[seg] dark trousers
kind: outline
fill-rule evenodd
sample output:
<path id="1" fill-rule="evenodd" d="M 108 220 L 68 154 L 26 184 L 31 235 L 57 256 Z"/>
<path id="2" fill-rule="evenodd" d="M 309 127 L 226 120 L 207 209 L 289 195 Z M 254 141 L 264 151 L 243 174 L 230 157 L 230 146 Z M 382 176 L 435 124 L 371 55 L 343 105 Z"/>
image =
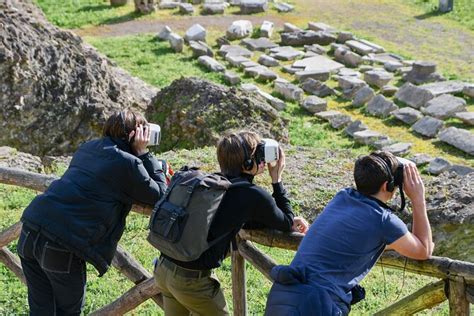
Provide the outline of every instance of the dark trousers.
<path id="1" fill-rule="evenodd" d="M 19 240 L 17 248 L 20 257 L 23 270 L 26 278 L 28 290 L 28 299 L 30 310 L 30 315 L 80 315 L 82 310 L 85 298 L 86 282 L 86 272 L 85 261 L 75 255 L 59 244 L 49 239 L 39 232 L 35 231 L 24 225 Z"/>

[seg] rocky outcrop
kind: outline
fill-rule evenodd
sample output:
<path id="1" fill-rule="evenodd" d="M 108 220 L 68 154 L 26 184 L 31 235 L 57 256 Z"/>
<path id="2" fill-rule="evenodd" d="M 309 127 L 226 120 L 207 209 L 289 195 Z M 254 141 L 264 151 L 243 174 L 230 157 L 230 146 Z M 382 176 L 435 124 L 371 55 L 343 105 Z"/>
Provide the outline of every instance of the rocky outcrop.
<path id="1" fill-rule="evenodd" d="M 42 156 L 47 155 L 73 152 L 81 142 L 100 135 L 100 127 L 110 113 L 118 109 L 129 108 L 144 112 L 147 107 L 152 104 L 158 91 L 126 73 L 91 47 L 83 43 L 79 37 L 70 32 L 61 30 L 48 23 L 39 9 L 30 1 L 13 0 L 0 5 L 0 100 L 0 126 L 4 132 L 0 134 L 0 145 L 8 145 L 23 151 Z"/>
<path id="2" fill-rule="evenodd" d="M 225 131 L 243 129 L 255 131 L 264 137 L 271 137 L 283 142 L 288 141 L 287 121 L 281 118 L 277 111 L 270 106 L 262 97 L 256 94 L 222 86 L 214 83 L 196 78 L 182 78 L 174 81 L 170 86 L 163 89 L 157 96 L 157 101 L 154 106 L 149 108 L 146 115 L 148 119 L 161 125 L 163 131 L 162 142 L 160 146 L 160 150 L 168 150 L 178 148 L 192 148 L 210 145 L 215 145 L 217 140 Z"/>

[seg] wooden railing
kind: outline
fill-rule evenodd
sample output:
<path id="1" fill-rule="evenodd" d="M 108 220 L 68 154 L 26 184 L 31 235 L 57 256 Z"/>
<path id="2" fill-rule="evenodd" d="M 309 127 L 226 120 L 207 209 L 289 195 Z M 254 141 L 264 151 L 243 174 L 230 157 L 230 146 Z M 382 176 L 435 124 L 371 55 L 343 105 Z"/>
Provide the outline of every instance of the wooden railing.
<path id="1" fill-rule="evenodd" d="M 433 308 L 447 299 L 449 303 L 450 315 L 470 315 L 470 303 L 474 303 L 474 264 L 442 257 L 434 257 L 425 261 L 410 260 L 390 251 L 383 254 L 377 264 L 387 268 L 404 269 L 409 272 L 433 277 L 441 280 L 427 285 L 410 295 L 380 311 L 375 315 L 410 315 L 423 310 Z M 286 233 L 270 230 L 241 230 L 239 234 L 237 251 L 233 251 L 231 255 L 232 271 L 232 294 L 234 315 L 247 315 L 246 280 L 245 259 L 249 262 L 271 282 L 270 271 L 278 263 L 254 246 L 252 242 L 271 247 L 275 247 L 292 250 L 296 250 L 304 235 L 296 233 Z M 125 250 L 119 246 L 112 262 L 113 266 L 132 281 L 135 285 L 116 300 L 92 313 L 92 315 L 121 315 L 134 309 L 148 299 L 152 299 L 162 309 L 163 301 L 161 294 L 154 281 L 152 274 L 148 271 Z M 56 177 L 24 171 L 12 168 L 0 167 L 0 183 L 24 187 L 43 192 Z M 7 267 L 25 284 L 25 280 L 18 257 L 7 249 L 6 245 L 18 238 L 21 230 L 21 221 L 0 232 L 0 261 Z M 144 214 L 150 214 L 151 208 L 147 206 L 135 205 L 132 210 Z"/>

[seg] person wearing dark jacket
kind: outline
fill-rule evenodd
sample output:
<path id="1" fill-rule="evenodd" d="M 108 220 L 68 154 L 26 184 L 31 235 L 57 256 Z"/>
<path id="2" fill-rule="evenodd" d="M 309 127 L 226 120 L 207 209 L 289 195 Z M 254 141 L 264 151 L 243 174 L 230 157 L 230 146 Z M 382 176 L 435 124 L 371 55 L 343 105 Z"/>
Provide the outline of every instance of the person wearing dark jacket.
<path id="1" fill-rule="evenodd" d="M 102 138 L 86 142 L 76 151 L 68 168 L 61 178 L 53 182 L 45 192 L 35 198 L 25 210 L 22 217 L 23 226 L 17 248 L 27 283 L 30 315 L 80 315 L 84 304 L 86 283 L 86 262 L 92 263 L 101 277 L 108 270 L 125 227 L 125 220 L 133 203 L 140 203 L 154 205 L 166 190 L 166 163 L 155 158 L 146 148 L 150 135 L 146 120 L 142 115 L 129 111 L 121 111 L 110 116 L 104 126 Z"/>
<path id="2" fill-rule="evenodd" d="M 254 176 L 263 173 L 266 163 L 255 161 L 254 153 L 261 140 L 257 134 L 249 132 L 243 132 L 236 134 L 229 134 L 220 140 L 217 149 L 217 155 L 222 174 L 226 176 L 231 182 L 247 182 L 252 185 L 228 189 L 223 198 L 209 229 L 208 242 L 225 235 L 222 239 L 208 249 L 196 260 L 189 262 L 182 262 L 162 254 L 155 268 L 154 274 L 156 284 L 160 288 L 164 301 L 165 316 L 184 315 L 228 315 L 225 298 L 218 280 L 212 270 L 220 266 L 230 250 L 231 242 L 242 227 L 249 228 L 257 228 L 266 227 L 286 231 L 297 231 L 305 233 L 308 226 L 307 222 L 301 217 L 294 217 L 287 193 L 282 183 L 282 174 L 285 164 L 284 152 L 280 149 L 280 158 L 276 166 L 268 166 L 273 188 L 273 197 L 261 187 L 253 184 Z"/>

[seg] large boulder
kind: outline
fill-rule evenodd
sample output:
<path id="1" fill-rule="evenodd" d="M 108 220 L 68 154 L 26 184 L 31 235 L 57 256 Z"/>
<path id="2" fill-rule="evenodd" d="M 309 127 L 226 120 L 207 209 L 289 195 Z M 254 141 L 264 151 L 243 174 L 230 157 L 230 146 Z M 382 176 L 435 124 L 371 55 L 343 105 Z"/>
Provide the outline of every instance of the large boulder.
<path id="1" fill-rule="evenodd" d="M 214 145 L 220 136 L 226 131 L 243 129 L 257 131 L 261 136 L 271 137 L 283 142 L 288 141 L 287 121 L 281 118 L 277 111 L 270 106 L 263 97 L 253 93 L 249 93 L 195 78 L 182 78 L 174 81 L 170 86 L 165 88 L 158 94 L 156 104 L 148 109 L 147 116 L 150 120 L 159 123 L 164 133 L 160 147 L 161 150 L 168 150 L 178 148 L 190 148 L 210 145 Z"/>
<path id="2" fill-rule="evenodd" d="M 0 5 L 0 19 L 2 23 L 0 37 L 0 126 L 4 132 L 0 136 L 0 144 L 14 147 L 20 150 L 42 156 L 48 154 L 59 154 L 73 152 L 83 141 L 99 136 L 101 132 L 101 127 L 110 113 L 123 108 L 130 108 L 143 112 L 153 102 L 158 91 L 125 72 L 91 47 L 83 43 L 79 37 L 70 32 L 61 30 L 48 23 L 38 8 L 29 1 L 14 0 Z"/>

